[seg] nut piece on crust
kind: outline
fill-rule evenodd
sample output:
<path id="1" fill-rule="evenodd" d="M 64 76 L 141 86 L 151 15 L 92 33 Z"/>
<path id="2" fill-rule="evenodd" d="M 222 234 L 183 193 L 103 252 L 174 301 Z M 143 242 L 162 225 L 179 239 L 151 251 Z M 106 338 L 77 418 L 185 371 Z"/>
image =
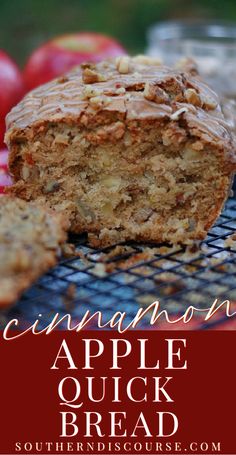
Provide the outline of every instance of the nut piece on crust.
<path id="1" fill-rule="evenodd" d="M 59 247 L 66 239 L 66 230 L 69 226 L 64 220 L 62 216 L 37 205 L 34 203 L 28 203 L 19 199 L 8 196 L 0 197 L 0 308 L 14 303 L 28 286 L 57 262 L 57 256 L 59 252 Z"/>
<path id="2" fill-rule="evenodd" d="M 10 151 L 10 171 L 15 182 L 9 192 L 27 200 L 36 200 L 68 215 L 72 230 L 77 233 L 88 231 L 90 243 L 100 246 L 128 240 L 177 243 L 188 243 L 203 239 L 219 214 L 229 191 L 232 175 L 236 168 L 236 144 L 223 115 L 216 94 L 199 79 L 190 61 L 181 64 L 179 69 L 168 68 L 150 57 L 140 56 L 134 58 L 123 56 L 115 60 L 104 61 L 97 64 L 84 64 L 66 75 L 64 82 L 53 81 L 29 93 L 8 115 L 6 140 Z"/>

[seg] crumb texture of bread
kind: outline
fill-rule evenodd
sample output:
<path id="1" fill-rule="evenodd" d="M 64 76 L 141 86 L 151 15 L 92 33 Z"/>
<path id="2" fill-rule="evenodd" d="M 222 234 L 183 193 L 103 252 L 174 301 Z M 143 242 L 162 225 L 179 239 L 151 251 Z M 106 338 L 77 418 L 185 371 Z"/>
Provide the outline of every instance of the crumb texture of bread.
<path id="1" fill-rule="evenodd" d="M 66 241 L 66 231 L 69 225 L 60 214 L 53 213 L 48 210 L 33 203 L 28 203 L 22 200 L 8 196 L 2 196 L 0 199 L 0 308 L 13 304 L 30 285 L 39 277 L 57 262 L 60 245 Z"/>
<path id="2" fill-rule="evenodd" d="M 10 151 L 10 170 L 15 183 L 9 192 L 26 200 L 35 200 L 65 214 L 70 219 L 72 231 L 79 233 L 88 231 L 90 244 L 100 246 L 131 240 L 153 242 L 186 243 L 203 239 L 218 216 L 228 195 L 233 173 L 236 168 L 236 149 L 235 140 L 222 114 L 217 95 L 198 78 L 191 73 L 165 67 L 155 60 L 145 56 L 124 57 L 95 64 L 85 64 L 78 67 L 64 77 L 53 81 L 29 93 L 8 115 L 6 140 Z"/>

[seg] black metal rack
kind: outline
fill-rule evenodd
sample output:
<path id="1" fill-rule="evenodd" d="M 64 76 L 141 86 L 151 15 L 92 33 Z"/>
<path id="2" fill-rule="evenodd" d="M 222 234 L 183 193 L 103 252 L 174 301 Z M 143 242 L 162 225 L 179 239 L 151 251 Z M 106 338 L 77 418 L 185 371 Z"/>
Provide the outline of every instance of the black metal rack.
<path id="1" fill-rule="evenodd" d="M 121 248 L 113 247 L 98 250 L 88 247 L 85 236 L 75 236 L 70 239 L 76 248 L 76 255 L 61 261 L 59 265 L 42 277 L 33 287 L 26 291 L 21 299 L 11 310 L 0 315 L 0 323 L 2 327 L 10 319 L 18 317 L 21 329 L 32 323 L 41 313 L 41 327 L 50 322 L 50 317 L 57 312 L 62 316 L 69 313 L 76 319 L 81 317 L 88 310 L 93 313 L 99 310 L 103 312 L 105 319 L 111 318 L 115 311 L 125 311 L 127 316 L 127 323 L 132 320 L 140 307 L 144 308 L 154 301 L 159 299 L 162 309 L 167 309 L 170 315 L 182 314 L 190 304 L 199 308 L 208 308 L 217 297 L 222 300 L 228 299 L 236 302 L 236 244 L 229 247 L 225 240 L 236 232 L 236 199 L 229 199 L 222 214 L 208 235 L 206 240 L 195 251 L 181 247 L 174 248 L 166 245 L 153 245 L 127 244 Z M 217 322 L 219 327 L 226 320 L 223 316 Z M 148 328 L 144 320 L 141 328 Z M 201 328 L 207 328 L 204 324 Z"/>

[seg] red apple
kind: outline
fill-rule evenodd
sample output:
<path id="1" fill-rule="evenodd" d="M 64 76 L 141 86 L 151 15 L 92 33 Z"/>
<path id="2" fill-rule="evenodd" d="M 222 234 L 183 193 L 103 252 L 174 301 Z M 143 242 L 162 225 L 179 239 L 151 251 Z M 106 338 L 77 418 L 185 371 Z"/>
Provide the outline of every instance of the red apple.
<path id="1" fill-rule="evenodd" d="M 0 49 L 0 147 L 4 146 L 3 140 L 5 132 L 5 116 L 16 103 L 20 100 L 24 93 L 24 88 L 23 79 L 20 71 L 17 66 L 9 56 L 4 52 Z"/>
<path id="2" fill-rule="evenodd" d="M 124 49 L 117 41 L 110 37 L 101 34 L 84 32 L 82 33 L 69 34 L 60 36 L 44 44 L 33 52 L 26 65 L 24 71 L 24 77 L 27 88 L 31 89 L 61 75 L 69 70 L 74 66 L 87 61 L 94 62 L 98 62 L 106 58 L 127 54 Z"/>

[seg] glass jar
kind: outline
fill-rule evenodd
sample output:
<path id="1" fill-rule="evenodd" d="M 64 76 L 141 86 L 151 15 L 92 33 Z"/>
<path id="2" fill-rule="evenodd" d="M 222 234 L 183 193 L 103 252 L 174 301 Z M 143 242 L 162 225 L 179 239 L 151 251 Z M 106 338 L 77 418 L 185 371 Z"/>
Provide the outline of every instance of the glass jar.
<path id="1" fill-rule="evenodd" d="M 180 59 L 186 57 L 192 58 L 197 62 L 200 73 L 213 89 L 224 97 L 236 99 L 236 24 L 218 23 L 200 23 L 165 22 L 152 26 L 148 31 L 148 42 L 147 55 L 158 57 L 166 64 L 172 66 Z"/>

